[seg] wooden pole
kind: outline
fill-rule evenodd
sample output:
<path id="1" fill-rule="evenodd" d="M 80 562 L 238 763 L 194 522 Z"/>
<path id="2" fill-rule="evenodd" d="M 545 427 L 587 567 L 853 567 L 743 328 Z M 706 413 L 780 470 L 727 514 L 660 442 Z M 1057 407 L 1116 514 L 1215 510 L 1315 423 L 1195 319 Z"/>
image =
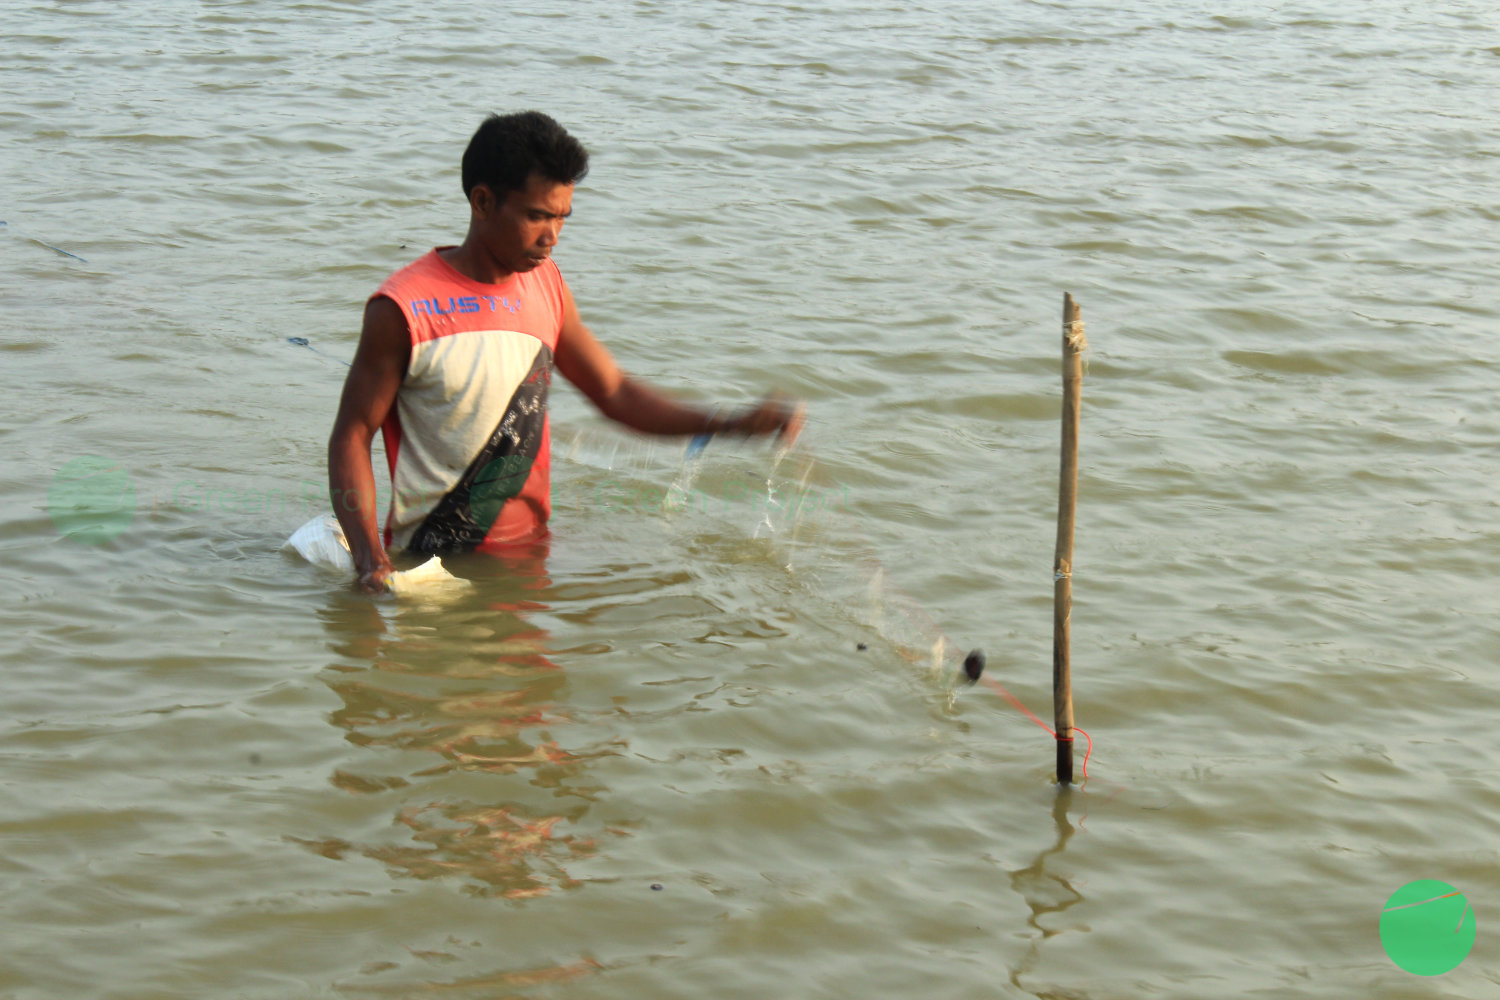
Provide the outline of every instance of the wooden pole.
<path id="1" fill-rule="evenodd" d="M 1082 353 L 1087 347 L 1080 308 L 1066 292 L 1063 307 L 1063 391 L 1060 481 L 1057 534 L 1054 567 L 1054 639 L 1053 656 L 1054 728 L 1056 735 L 1057 782 L 1069 786 L 1073 780 L 1073 709 L 1071 684 L 1070 633 L 1074 536 L 1078 467 L 1078 431 L 1081 405 Z"/>

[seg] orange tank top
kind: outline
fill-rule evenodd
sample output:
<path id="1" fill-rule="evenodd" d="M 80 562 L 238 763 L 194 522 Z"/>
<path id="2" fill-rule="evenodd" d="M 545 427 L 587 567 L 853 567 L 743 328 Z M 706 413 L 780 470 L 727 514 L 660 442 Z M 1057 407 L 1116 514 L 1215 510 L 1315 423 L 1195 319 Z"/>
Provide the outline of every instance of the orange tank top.
<path id="1" fill-rule="evenodd" d="M 545 532 L 550 510 L 550 467 L 547 395 L 564 312 L 565 282 L 553 260 L 494 285 L 474 281 L 447 264 L 437 248 L 390 276 L 374 294 L 394 300 L 405 316 L 411 336 L 411 362 L 382 430 L 392 481 L 392 499 L 385 532 L 386 546 L 429 555 L 499 547 L 535 540 Z"/>

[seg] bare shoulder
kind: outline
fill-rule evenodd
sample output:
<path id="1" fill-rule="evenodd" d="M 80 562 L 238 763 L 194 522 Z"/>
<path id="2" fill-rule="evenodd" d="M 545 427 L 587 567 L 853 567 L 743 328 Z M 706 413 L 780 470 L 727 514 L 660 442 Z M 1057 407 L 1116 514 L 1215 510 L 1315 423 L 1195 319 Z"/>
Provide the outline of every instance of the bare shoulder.
<path id="1" fill-rule="evenodd" d="M 396 302 L 382 294 L 369 300 L 365 308 L 361 336 L 354 364 L 354 368 L 369 367 L 388 368 L 399 361 L 399 372 L 404 376 L 410 356 L 410 330 L 404 314 Z"/>
<path id="2" fill-rule="evenodd" d="M 407 371 L 410 359 L 410 332 L 405 316 L 394 300 L 378 295 L 366 304 L 359 344 L 343 389 L 336 428 L 347 431 L 359 427 L 367 436 L 385 420 Z"/>

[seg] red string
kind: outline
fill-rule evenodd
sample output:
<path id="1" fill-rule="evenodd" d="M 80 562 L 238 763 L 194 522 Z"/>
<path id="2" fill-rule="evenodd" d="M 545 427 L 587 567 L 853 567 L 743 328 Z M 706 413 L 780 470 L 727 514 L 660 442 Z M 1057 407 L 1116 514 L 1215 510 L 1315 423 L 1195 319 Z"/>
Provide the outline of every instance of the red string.
<path id="1" fill-rule="evenodd" d="M 999 683 L 990 677 L 981 676 L 980 680 L 997 692 L 1041 728 L 1053 736 L 1055 740 L 1062 741 L 1056 732 L 1026 707 L 1022 702 Z M 1092 743 L 1091 738 L 1087 732 L 1075 726 L 1073 731 L 1084 735 L 1087 742 L 1087 747 L 1082 767 L 1082 781 L 1080 788 L 1087 782 L 1087 763 L 1092 751 Z"/>
<path id="2" fill-rule="evenodd" d="M 1092 751 L 1092 743 L 1091 738 L 1088 733 L 1080 728 L 1073 726 L 1071 731 L 1083 734 L 1085 736 L 1087 745 L 1085 756 L 1081 766 L 1082 781 L 1080 783 L 1080 790 L 1087 782 L 1087 763 Z M 1055 732 L 1053 737 L 1057 738 Z"/>

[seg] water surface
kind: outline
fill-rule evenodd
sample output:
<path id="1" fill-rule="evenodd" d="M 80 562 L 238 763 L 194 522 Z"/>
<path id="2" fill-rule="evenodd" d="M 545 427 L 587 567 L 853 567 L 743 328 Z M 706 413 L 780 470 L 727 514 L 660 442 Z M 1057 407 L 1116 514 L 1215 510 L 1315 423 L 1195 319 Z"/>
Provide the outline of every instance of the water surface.
<path id="1" fill-rule="evenodd" d="M 462 3 L 172 2 L 11 5 L 0 72 L 0 369 L 10 406 L 0 416 L 0 564 L 10 598 L 0 609 L 4 994 L 16 997 L 1077 997 L 1487 997 L 1496 991 L 1496 694 L 1495 305 L 1500 24 L 1485 4 L 1308 3 L 544 4 L 497 12 Z M 595 153 L 557 255 L 587 320 L 629 369 L 691 399 L 737 405 L 775 388 L 809 400 L 811 428 L 790 456 L 719 441 L 700 459 L 605 427 L 569 388 L 555 392 L 555 531 L 546 552 L 508 563 L 458 561 L 472 587 L 452 599 L 376 604 L 318 576 L 279 547 L 322 503 L 324 445 L 364 299 L 393 268 L 463 233 L 457 158 L 483 114 L 547 109 Z M 1086 788 L 1056 794 L 1051 739 L 988 686 L 954 692 L 951 672 L 964 648 L 985 647 L 991 676 L 1040 713 L 1048 706 L 1062 292 L 1080 301 L 1089 335 L 1074 609 L 1076 717 L 1095 742 Z M 1473 955 L 1440 981 L 1411 978 L 1382 954 L 1375 926 L 1386 897 L 1419 877 L 1463 888 L 1481 926 Z M 128 527 L 92 545 L 58 531 L 55 477 L 86 455 L 129 477 Z"/>

